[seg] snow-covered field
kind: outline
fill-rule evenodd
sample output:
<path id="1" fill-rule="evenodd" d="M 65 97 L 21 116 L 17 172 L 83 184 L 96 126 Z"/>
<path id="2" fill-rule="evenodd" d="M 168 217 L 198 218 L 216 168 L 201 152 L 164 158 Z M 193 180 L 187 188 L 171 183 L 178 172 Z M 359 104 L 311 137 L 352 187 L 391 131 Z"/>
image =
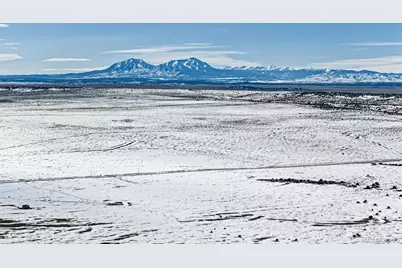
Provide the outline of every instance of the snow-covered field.
<path id="1" fill-rule="evenodd" d="M 97 90 L 26 92 L 0 92 L 0 243 L 400 243 L 402 239 L 402 116 L 367 110 L 320 109 L 309 105 L 264 101 L 274 96 L 282 100 L 285 93 L 257 93 L 236 91 L 104 89 Z M 31 209 L 21 209 L 26 205 Z"/>

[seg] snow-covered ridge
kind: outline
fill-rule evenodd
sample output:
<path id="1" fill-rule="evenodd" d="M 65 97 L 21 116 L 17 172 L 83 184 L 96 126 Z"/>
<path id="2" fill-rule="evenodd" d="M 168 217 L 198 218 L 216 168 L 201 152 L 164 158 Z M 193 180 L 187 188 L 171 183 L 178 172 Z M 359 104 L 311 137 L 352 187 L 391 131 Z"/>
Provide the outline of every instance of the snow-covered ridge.
<path id="1" fill-rule="evenodd" d="M 255 81 L 276 82 L 281 81 L 285 82 L 340 83 L 375 82 L 402 82 L 402 74 L 398 74 L 380 73 L 366 70 L 360 71 L 310 68 L 298 69 L 290 67 L 285 67 L 281 68 L 273 65 L 267 66 L 243 66 L 219 68 L 213 67 L 207 63 L 196 58 L 188 58 L 186 59 L 173 60 L 163 64 L 155 65 L 150 64 L 140 59 L 131 59 L 115 64 L 104 70 L 80 74 L 86 77 L 101 78 L 121 77 L 142 78 L 154 78 L 165 79 L 169 78 L 186 79 L 219 79 L 219 80 L 232 78 L 241 79 L 249 81 Z"/>
<path id="2" fill-rule="evenodd" d="M 166 79 L 182 81 L 190 80 L 227 81 L 231 80 L 264 83 L 293 83 L 368 83 L 373 83 L 402 82 L 402 74 L 388 73 L 381 73 L 367 70 L 355 71 L 357 70 L 327 69 L 307 68 L 277 67 L 273 65 L 267 66 L 244 66 L 216 68 L 203 61 L 196 58 L 192 58 L 173 60 L 157 65 L 150 64 L 140 59 L 131 58 L 131 59 L 116 63 L 105 69 L 88 72 L 72 74 L 46 75 L 4 76 L 0 76 L 0 82 L 5 80 L 12 81 L 17 78 L 20 81 L 40 81 L 40 79 L 128 79 L 151 79 L 166 80 Z"/>

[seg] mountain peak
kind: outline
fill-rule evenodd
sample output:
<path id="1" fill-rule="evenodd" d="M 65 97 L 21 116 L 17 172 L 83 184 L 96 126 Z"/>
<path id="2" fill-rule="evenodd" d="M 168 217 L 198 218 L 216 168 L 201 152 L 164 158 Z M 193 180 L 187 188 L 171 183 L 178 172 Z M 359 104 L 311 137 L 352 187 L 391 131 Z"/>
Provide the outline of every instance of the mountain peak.
<path id="1" fill-rule="evenodd" d="M 137 64 L 151 65 L 149 64 L 143 60 L 141 59 L 131 58 L 114 64 L 111 66 L 117 65 L 121 66 L 126 65 L 139 65 Z"/>
<path id="2" fill-rule="evenodd" d="M 194 57 L 189 58 L 176 60 L 172 60 L 164 64 L 158 65 L 165 69 L 172 69 L 180 72 L 187 71 L 205 72 L 209 71 L 214 70 L 216 70 L 207 63 Z"/>
<path id="3" fill-rule="evenodd" d="M 113 64 L 114 65 L 121 64 L 119 65 L 130 64 L 139 64 L 137 63 L 141 64 L 143 63 L 147 64 L 144 60 L 135 58 L 130 58 L 126 60 L 123 60 L 123 61 Z"/>
<path id="4" fill-rule="evenodd" d="M 186 60 L 194 61 L 203 62 L 197 58 L 193 57 L 191 57 L 189 58 L 184 59 Z"/>
<path id="5" fill-rule="evenodd" d="M 194 57 L 192 57 L 183 59 L 169 61 L 171 62 L 175 61 L 185 64 L 183 63 L 199 64 L 204 64 L 208 65 L 207 63 L 199 59 Z"/>
<path id="6" fill-rule="evenodd" d="M 142 59 L 134 58 L 130 58 L 121 62 L 130 61 L 134 61 L 143 62 L 143 60 Z"/>

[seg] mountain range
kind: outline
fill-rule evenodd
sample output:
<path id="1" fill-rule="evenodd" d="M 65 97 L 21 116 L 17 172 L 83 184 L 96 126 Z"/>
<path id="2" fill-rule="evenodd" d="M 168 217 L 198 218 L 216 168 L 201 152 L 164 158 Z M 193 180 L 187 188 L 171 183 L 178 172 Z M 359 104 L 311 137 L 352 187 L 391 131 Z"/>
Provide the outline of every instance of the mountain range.
<path id="1" fill-rule="evenodd" d="M 268 67 L 257 66 L 251 67 L 242 66 L 236 67 L 215 68 L 207 63 L 196 58 L 191 58 L 169 61 L 169 62 L 157 65 L 150 64 L 140 59 L 130 59 L 116 63 L 105 69 L 80 73 L 57 74 L 47 75 L 43 74 L 33 75 L 6 75 L 0 76 L 0 82 L 9 82 L 14 81 L 19 82 L 62 81 L 69 81 L 73 82 L 78 80 L 93 81 L 111 80 L 116 81 L 163 81 L 165 80 L 183 82 L 190 81 L 203 81 L 223 83 L 254 82 L 252 83 L 390 83 L 388 82 L 398 83 L 402 82 L 402 74 L 390 73 L 383 73 L 366 70 L 357 71 L 353 70 L 304 68 L 300 69 L 287 67 L 282 69 L 272 65 Z"/>

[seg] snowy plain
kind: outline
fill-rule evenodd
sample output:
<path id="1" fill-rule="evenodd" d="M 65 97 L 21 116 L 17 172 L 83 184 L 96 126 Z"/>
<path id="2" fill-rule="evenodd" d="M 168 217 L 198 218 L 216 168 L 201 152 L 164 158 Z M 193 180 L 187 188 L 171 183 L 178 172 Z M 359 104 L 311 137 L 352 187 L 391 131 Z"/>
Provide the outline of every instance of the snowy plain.
<path id="1" fill-rule="evenodd" d="M 402 123 L 399 112 L 402 99 L 391 97 L 381 107 L 392 107 L 392 113 L 370 109 L 327 109 L 292 101 L 295 93 L 203 90 L 83 89 L 79 90 L 64 90 L 0 92 L 0 243 L 400 243 L 402 239 Z M 365 103 L 384 97 L 364 95 L 351 97 Z M 333 103 L 337 105 L 350 97 L 339 96 Z M 303 96 L 311 102 L 320 95 Z M 21 209 L 26 205 L 31 209 Z"/>

